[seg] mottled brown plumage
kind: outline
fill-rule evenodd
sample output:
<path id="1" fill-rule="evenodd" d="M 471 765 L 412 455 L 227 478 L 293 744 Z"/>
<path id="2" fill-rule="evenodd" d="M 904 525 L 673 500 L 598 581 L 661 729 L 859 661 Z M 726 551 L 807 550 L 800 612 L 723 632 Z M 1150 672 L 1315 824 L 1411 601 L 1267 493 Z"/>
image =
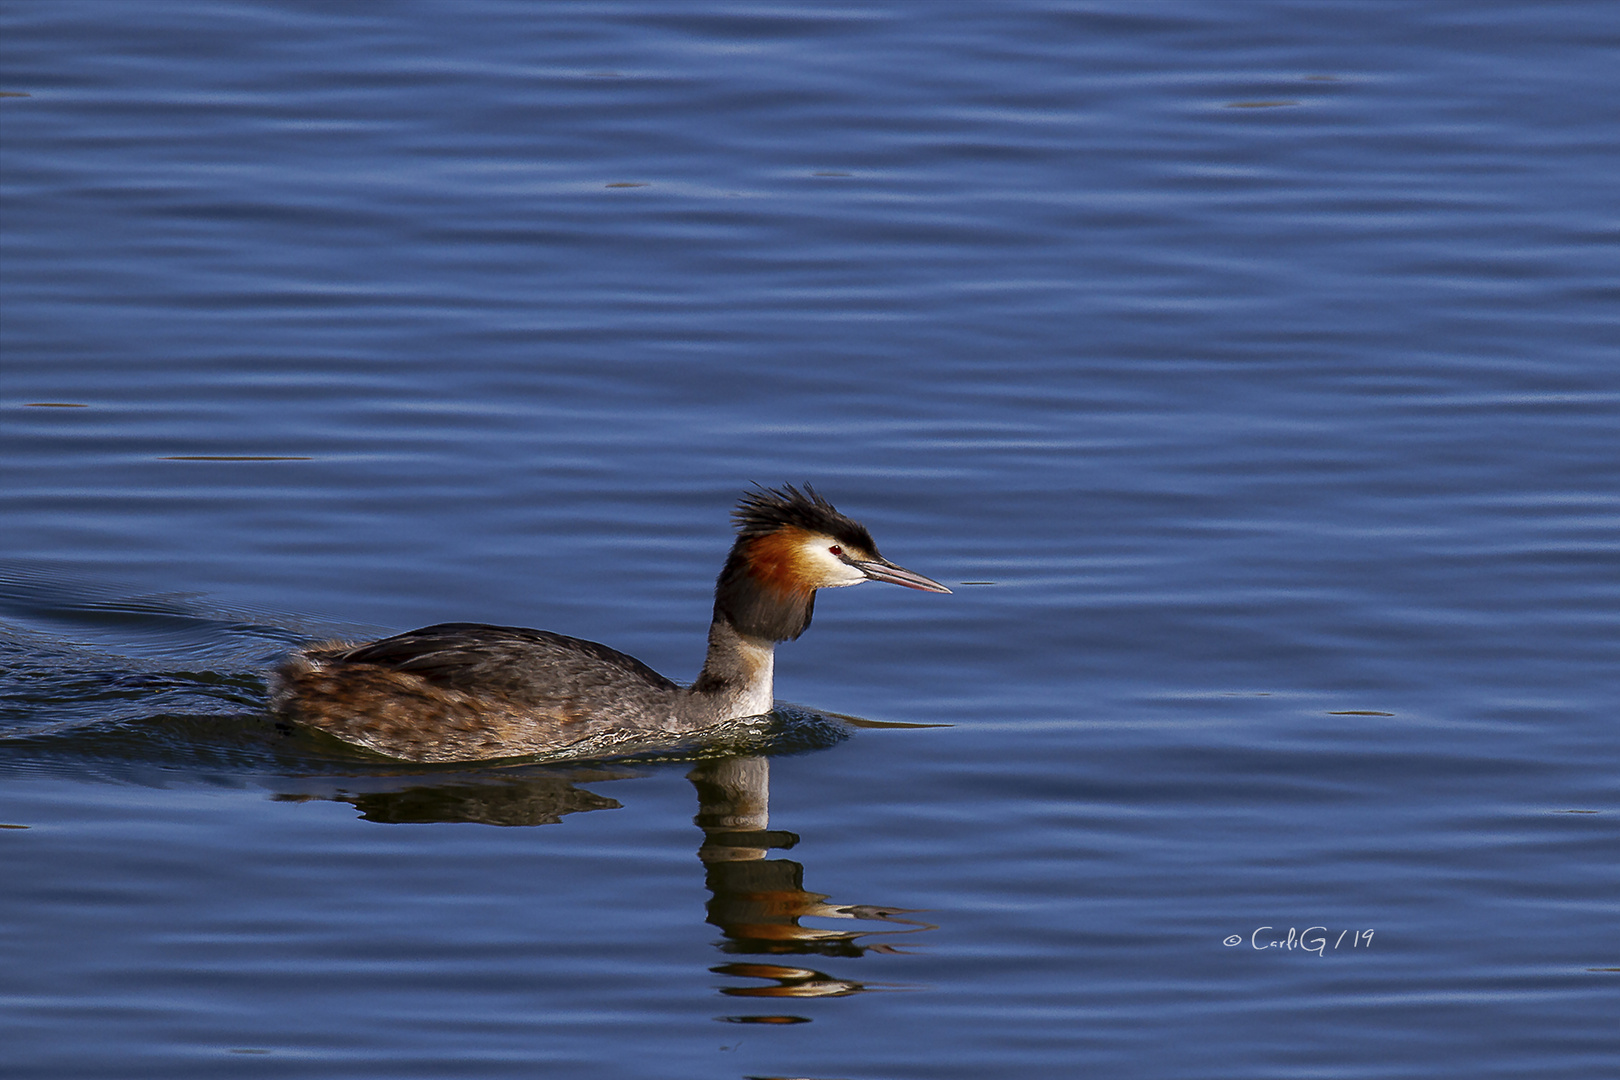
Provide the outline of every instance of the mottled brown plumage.
<path id="1" fill-rule="evenodd" d="M 366 644 L 324 643 L 301 650 L 278 667 L 273 677 L 273 707 L 290 719 L 388 756 L 418 761 L 454 761 L 543 754 L 577 746 L 696 732 L 725 721 L 760 714 L 771 709 L 774 644 L 798 637 L 810 623 L 815 589 L 881 580 L 927 591 L 950 592 L 943 586 L 883 560 L 865 527 L 844 516 L 807 486 L 755 490 L 740 501 L 733 516 L 739 533 L 717 583 L 706 664 L 691 687 L 683 688 L 633 658 L 602 645 L 544 631 L 463 623 L 439 624 Z"/>

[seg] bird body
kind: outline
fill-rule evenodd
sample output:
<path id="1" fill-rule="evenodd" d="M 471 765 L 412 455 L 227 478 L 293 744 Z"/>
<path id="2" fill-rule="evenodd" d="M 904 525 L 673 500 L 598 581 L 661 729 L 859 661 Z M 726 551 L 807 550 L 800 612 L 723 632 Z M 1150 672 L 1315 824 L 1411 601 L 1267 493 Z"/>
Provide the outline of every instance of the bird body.
<path id="1" fill-rule="evenodd" d="M 580 744 L 686 734 L 772 710 L 775 644 L 798 637 L 811 622 L 815 590 L 877 580 L 940 593 L 947 587 L 883 560 L 865 527 L 843 515 L 806 485 L 802 492 L 790 485 L 778 490 L 761 489 L 744 496 L 732 514 L 739 533 L 716 583 L 715 605 L 704 666 L 693 684 L 684 688 L 639 661 L 606 646 L 546 631 L 465 623 L 438 624 L 365 644 L 326 642 L 299 651 L 280 664 L 273 677 L 272 707 L 294 721 L 387 756 L 416 761 L 463 761 L 550 753 Z"/>

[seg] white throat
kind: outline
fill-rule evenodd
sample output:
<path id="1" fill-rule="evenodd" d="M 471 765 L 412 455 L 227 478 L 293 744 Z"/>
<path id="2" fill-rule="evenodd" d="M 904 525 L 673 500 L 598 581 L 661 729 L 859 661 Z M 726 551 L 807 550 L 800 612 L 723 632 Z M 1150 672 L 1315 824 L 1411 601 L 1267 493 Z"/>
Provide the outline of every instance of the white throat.
<path id="1" fill-rule="evenodd" d="M 761 715 L 770 712 L 774 706 L 774 643 L 761 639 L 738 634 L 738 656 L 747 671 L 747 683 L 731 704 L 729 711 L 733 718 Z"/>

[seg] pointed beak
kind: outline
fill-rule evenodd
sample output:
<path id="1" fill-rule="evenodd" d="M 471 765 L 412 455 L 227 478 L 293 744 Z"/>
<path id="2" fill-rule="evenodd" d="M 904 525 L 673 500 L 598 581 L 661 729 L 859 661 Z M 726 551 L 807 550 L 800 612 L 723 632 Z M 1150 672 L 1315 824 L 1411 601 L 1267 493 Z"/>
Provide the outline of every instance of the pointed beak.
<path id="1" fill-rule="evenodd" d="M 930 579 L 882 559 L 870 561 L 851 561 L 851 565 L 857 568 L 870 580 L 891 583 L 923 591 L 943 593 L 951 593 L 950 589 Z"/>

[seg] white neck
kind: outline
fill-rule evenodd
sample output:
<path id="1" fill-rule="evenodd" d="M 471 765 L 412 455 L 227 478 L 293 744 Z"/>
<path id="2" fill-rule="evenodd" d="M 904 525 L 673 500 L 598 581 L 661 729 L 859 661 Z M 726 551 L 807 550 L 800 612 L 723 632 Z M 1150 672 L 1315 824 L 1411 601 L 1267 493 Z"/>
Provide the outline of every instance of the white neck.
<path id="1" fill-rule="evenodd" d="M 717 617 L 711 625 L 707 655 L 703 669 L 687 694 L 684 710 L 690 721 L 701 725 L 768 713 L 773 708 L 774 642 L 768 639 L 741 633 L 724 617 Z"/>

